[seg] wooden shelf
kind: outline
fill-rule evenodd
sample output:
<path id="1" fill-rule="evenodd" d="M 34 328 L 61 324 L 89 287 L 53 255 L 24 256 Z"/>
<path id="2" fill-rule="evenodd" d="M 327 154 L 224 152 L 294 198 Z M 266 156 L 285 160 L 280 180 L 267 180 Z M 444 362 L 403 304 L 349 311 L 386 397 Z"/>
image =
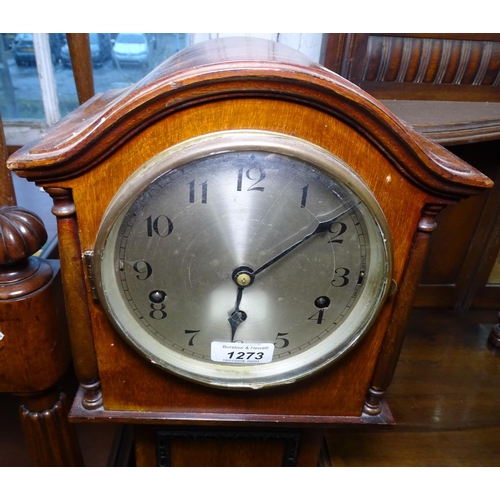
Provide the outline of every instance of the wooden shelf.
<path id="1" fill-rule="evenodd" d="M 404 100 L 382 100 L 381 102 L 400 119 L 421 133 L 433 140 L 447 146 L 500 139 L 500 102 L 475 102 Z"/>

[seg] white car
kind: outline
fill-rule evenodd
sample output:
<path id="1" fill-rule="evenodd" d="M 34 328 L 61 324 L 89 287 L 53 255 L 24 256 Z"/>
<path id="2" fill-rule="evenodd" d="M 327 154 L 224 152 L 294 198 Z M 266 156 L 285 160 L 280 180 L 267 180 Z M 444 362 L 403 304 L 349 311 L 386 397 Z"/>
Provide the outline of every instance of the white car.
<path id="1" fill-rule="evenodd" d="M 149 64 L 149 46 L 148 41 L 145 35 L 141 33 L 121 33 L 117 35 L 113 48 L 113 60 L 120 65 L 133 64 L 140 65 L 147 68 Z"/>

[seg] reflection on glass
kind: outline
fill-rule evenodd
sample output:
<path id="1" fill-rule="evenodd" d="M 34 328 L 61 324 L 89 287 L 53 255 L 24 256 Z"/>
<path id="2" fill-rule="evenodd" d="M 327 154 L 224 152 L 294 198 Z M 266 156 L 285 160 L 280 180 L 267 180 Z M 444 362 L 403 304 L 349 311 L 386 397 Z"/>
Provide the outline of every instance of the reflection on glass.
<path id="1" fill-rule="evenodd" d="M 0 113 L 3 120 L 44 120 L 44 113 L 39 79 L 36 69 L 32 35 L 23 33 L 15 34 L 4 34 L 0 38 L 0 76 L 1 80 L 0 93 Z"/>
<path id="2" fill-rule="evenodd" d="M 123 88 L 133 84 L 170 56 L 189 45 L 190 35 L 185 33 L 90 33 L 90 42 L 95 92 L 100 93 L 113 88 Z M 0 112 L 3 120 L 44 120 L 44 111 L 38 73 L 36 66 L 33 37 L 30 33 L 7 34 L 3 33 L 0 42 Z M 78 101 L 67 41 L 65 34 L 51 33 L 49 37 L 51 56 L 57 88 L 60 113 L 63 117 L 78 106 Z"/>
<path id="3" fill-rule="evenodd" d="M 170 56 L 189 45 L 190 37 L 187 33 L 114 33 L 109 35 L 112 48 L 110 60 L 102 65 L 93 64 L 94 84 L 96 93 L 103 92 L 109 89 L 126 87 L 135 83 Z"/>

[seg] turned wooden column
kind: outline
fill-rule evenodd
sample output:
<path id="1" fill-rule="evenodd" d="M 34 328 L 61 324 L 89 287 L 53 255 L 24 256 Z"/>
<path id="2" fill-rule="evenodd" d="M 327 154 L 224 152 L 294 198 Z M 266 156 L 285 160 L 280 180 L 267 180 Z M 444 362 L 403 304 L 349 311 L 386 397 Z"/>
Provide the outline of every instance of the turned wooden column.
<path id="1" fill-rule="evenodd" d="M 412 245 L 409 255 L 404 276 L 402 281 L 403 285 L 398 289 L 395 303 L 393 320 L 388 329 L 382 352 L 379 357 L 363 410 L 365 414 L 374 416 L 380 414 L 383 409 L 383 399 L 386 391 L 392 381 L 404 340 L 407 323 L 412 310 L 411 307 L 401 307 L 401 304 L 413 304 L 420 279 L 421 271 L 427 255 L 432 233 L 437 227 L 437 216 L 443 209 L 445 205 L 429 204 L 424 207 Z"/>
<path id="2" fill-rule="evenodd" d="M 73 363 L 76 375 L 84 392 L 83 405 L 87 410 L 102 407 L 102 396 L 94 344 L 88 307 L 83 265 L 81 257 L 82 253 L 79 239 L 75 207 L 70 190 L 58 188 L 46 188 L 47 193 L 54 199 L 53 213 L 57 218 L 59 241 L 60 248 L 64 248 L 60 258 L 65 297 L 65 301 L 67 305 L 66 313 L 70 327 L 70 335 L 71 349 L 73 353 Z M 73 307 L 76 303 L 79 307 Z"/>
<path id="3" fill-rule="evenodd" d="M 50 262 L 33 256 L 48 239 L 42 220 L 37 215 L 18 206 L 1 206 L 0 211 L 0 392 L 13 393 L 20 397 L 23 403 L 20 409 L 21 419 L 28 448 L 34 466 L 67 466 L 84 465 L 74 430 L 68 420 L 68 407 L 65 396 L 56 386 L 70 365 L 70 356 L 65 327 L 64 307 L 59 276 L 59 265 L 57 261 Z"/>

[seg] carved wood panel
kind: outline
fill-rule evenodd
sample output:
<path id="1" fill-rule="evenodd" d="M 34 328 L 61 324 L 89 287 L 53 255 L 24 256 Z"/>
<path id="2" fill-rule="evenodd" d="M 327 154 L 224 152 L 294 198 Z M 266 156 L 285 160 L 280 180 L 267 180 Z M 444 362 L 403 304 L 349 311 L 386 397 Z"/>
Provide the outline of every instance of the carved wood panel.
<path id="1" fill-rule="evenodd" d="M 379 99 L 443 100 L 452 101 L 500 101 L 500 34 L 471 34 L 465 35 L 447 34 L 332 34 L 328 40 L 325 61 L 326 66 L 352 81 Z"/>

